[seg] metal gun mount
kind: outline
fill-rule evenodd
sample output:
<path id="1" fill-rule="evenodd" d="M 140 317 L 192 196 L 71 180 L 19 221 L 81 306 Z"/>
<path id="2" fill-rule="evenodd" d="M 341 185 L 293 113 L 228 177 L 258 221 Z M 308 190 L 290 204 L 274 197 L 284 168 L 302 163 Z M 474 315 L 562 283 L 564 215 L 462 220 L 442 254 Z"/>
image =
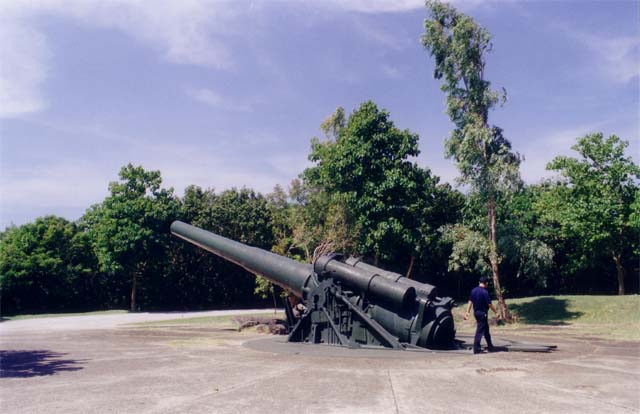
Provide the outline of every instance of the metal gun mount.
<path id="1" fill-rule="evenodd" d="M 352 348 L 367 347 L 379 347 L 395 349 L 423 348 L 436 349 L 452 349 L 456 347 L 454 322 L 451 310 L 454 305 L 453 298 L 439 296 L 435 287 L 408 279 L 399 274 L 386 271 L 362 262 L 356 258 L 344 259 L 340 254 L 332 254 L 319 257 L 313 265 L 301 263 L 279 255 L 234 241 L 176 220 L 171 226 L 172 234 L 236 264 L 257 275 L 261 275 L 301 299 L 304 306 L 302 314 L 296 318 L 289 304 L 286 309 L 289 328 L 288 341 L 321 344 L 338 345 Z"/>

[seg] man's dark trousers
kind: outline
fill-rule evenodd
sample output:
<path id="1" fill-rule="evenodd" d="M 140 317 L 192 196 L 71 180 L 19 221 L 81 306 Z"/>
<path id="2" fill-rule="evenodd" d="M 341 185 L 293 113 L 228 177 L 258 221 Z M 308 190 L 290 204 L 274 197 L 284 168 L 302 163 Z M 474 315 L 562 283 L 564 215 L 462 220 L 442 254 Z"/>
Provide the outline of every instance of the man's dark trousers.
<path id="1" fill-rule="evenodd" d="M 488 348 L 492 351 L 493 347 L 492 341 L 489 329 L 488 316 L 486 312 L 474 312 L 474 315 L 477 322 L 477 326 L 474 341 L 474 352 L 481 352 L 481 344 L 480 346 L 481 339 L 484 335 Z"/>

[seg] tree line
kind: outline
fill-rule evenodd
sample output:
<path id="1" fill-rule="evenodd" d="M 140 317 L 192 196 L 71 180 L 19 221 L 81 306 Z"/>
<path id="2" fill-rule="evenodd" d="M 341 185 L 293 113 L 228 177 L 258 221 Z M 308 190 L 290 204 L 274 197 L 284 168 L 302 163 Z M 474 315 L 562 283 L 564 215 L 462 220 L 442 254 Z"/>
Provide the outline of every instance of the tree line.
<path id="1" fill-rule="evenodd" d="M 491 276 L 503 318 L 509 318 L 505 297 L 550 294 L 638 292 L 640 209 L 639 168 L 625 152 L 629 144 L 615 135 L 591 134 L 576 139 L 574 157 L 557 156 L 546 166 L 556 177 L 529 186 L 521 181 L 519 172 L 521 156 L 512 149 L 501 128 L 488 122 L 491 110 L 506 99 L 506 93 L 496 93 L 484 76 L 486 54 L 492 49 L 489 32 L 450 6 L 436 1 L 427 3 L 429 13 L 421 43 L 435 60 L 435 79 L 440 79 L 454 129 L 445 142 L 445 154 L 455 162 L 464 193 L 442 182 L 427 168 L 417 165 L 419 135 L 395 125 L 389 113 L 368 100 L 347 115 L 341 107 L 321 123 L 322 137 L 312 139 L 309 160 L 313 163 L 285 188 L 278 185 L 266 196 L 247 188 L 220 191 L 189 185 L 181 196 L 162 186 L 161 173 L 130 164 L 122 168 L 116 181 L 109 184 L 109 195 L 75 222 L 48 215 L 25 225 L 9 227 L 0 234 L 0 280 L 2 313 L 122 308 L 139 309 L 189 309 L 249 306 L 275 298 L 274 289 L 265 279 L 255 278 L 236 266 L 169 236 L 169 225 L 176 218 L 230 238 L 305 262 L 332 250 L 365 257 L 370 263 L 440 287 L 445 293 L 462 299 L 480 275 Z"/>
<path id="2" fill-rule="evenodd" d="M 238 241 L 307 262 L 330 250 L 363 256 L 367 261 L 423 282 L 434 283 L 448 294 L 461 298 L 480 275 L 492 275 L 492 254 L 497 251 L 503 292 L 508 296 L 551 294 L 637 292 L 640 216 L 639 168 L 625 153 L 627 143 L 614 136 L 606 138 L 598 133 L 579 138 L 574 148 L 578 157 L 556 157 L 547 167 L 558 172 L 557 177 L 532 185 L 520 184 L 511 191 L 496 194 L 496 250 L 492 250 L 487 224 L 486 196 L 473 189 L 461 193 L 412 160 L 419 154 L 417 134 L 396 128 L 388 112 L 367 101 L 347 117 L 341 107 L 321 125 L 326 136 L 313 140 L 309 158 L 314 163 L 286 188 L 278 186 L 266 196 L 246 188 L 220 191 L 190 185 L 180 197 L 170 188 L 163 188 L 160 171 L 151 171 L 129 164 L 121 169 L 118 180 L 109 184 L 109 195 L 74 222 L 55 216 L 40 217 L 31 223 L 9 227 L 0 234 L 0 266 L 2 314 L 118 308 L 143 309 L 193 309 L 247 306 L 271 303 L 271 298 L 260 299 L 272 286 L 224 260 L 170 236 L 169 225 L 176 218 Z"/>

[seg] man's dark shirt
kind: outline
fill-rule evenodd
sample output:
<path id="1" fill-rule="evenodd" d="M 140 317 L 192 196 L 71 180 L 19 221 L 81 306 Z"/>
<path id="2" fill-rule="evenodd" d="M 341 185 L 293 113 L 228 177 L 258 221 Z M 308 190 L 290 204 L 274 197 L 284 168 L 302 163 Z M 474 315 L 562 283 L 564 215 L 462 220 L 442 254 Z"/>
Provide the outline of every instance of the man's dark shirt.
<path id="1" fill-rule="evenodd" d="M 473 289 L 470 294 L 469 299 L 473 304 L 474 312 L 482 312 L 487 313 L 491 300 L 487 290 L 479 286 Z"/>

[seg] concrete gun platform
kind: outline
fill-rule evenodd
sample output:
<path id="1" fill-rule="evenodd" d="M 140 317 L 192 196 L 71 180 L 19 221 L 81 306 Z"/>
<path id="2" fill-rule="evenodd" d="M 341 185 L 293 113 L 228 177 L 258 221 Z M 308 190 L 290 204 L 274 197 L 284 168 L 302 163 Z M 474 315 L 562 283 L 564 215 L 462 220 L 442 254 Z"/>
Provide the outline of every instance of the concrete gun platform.
<path id="1" fill-rule="evenodd" d="M 551 353 L 500 353 L 473 355 L 469 352 L 442 352 L 362 351 L 281 344 L 282 338 L 237 331 L 225 326 L 178 324 L 128 325 L 134 323 L 198 316 L 235 314 L 227 311 L 192 314 L 137 314 L 101 315 L 0 322 L 1 377 L 0 382 L 0 408 L 3 413 L 265 413 L 446 413 L 504 412 L 533 413 L 640 413 L 640 344 L 636 342 L 619 342 L 552 337 L 559 349 Z M 549 343 L 549 338 L 510 338 L 524 341 Z"/>

